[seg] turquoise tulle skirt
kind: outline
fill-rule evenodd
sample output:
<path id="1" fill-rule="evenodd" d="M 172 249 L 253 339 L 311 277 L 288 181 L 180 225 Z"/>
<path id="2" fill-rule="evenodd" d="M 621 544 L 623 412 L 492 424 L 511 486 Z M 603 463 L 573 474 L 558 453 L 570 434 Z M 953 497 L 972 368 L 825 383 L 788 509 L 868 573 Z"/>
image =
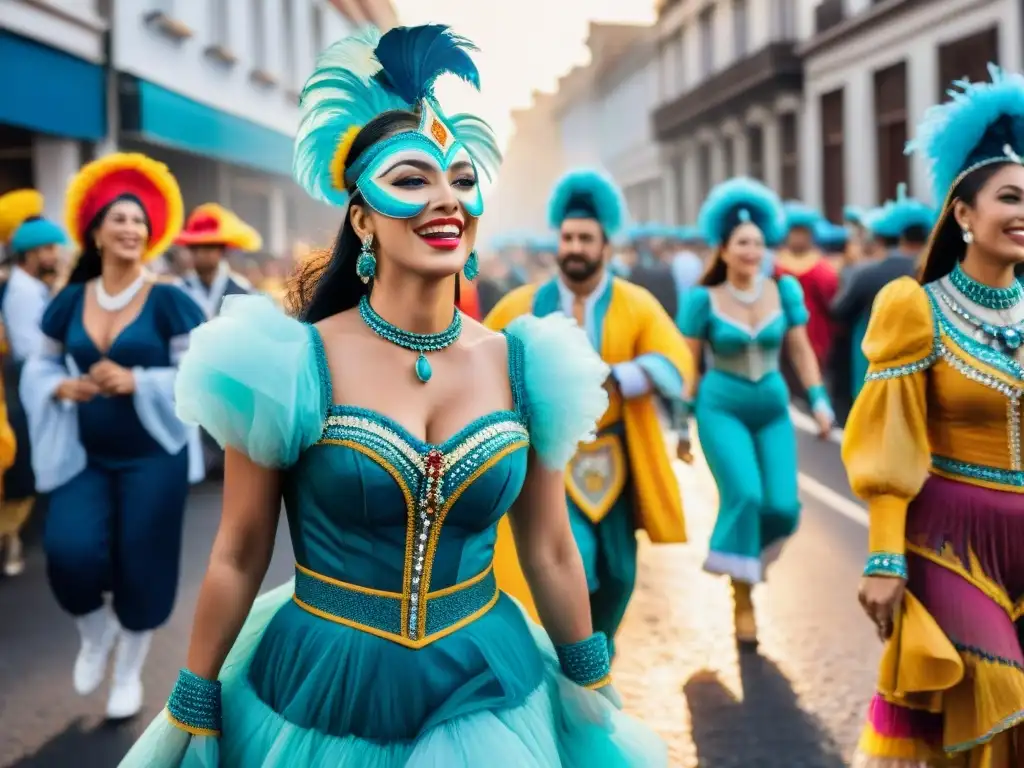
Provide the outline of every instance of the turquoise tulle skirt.
<path id="1" fill-rule="evenodd" d="M 503 595 L 489 612 L 464 628 L 417 651 L 307 613 L 291 600 L 294 585 L 290 582 L 259 598 L 222 669 L 223 734 L 220 738 L 194 737 L 171 725 L 164 711 L 154 720 L 120 765 L 124 768 L 452 768 L 501 765 L 522 768 L 655 768 L 668 765 L 665 742 L 640 722 L 617 710 L 601 695 L 575 685 L 561 674 L 553 647 L 543 630 L 528 619 L 514 600 Z"/>

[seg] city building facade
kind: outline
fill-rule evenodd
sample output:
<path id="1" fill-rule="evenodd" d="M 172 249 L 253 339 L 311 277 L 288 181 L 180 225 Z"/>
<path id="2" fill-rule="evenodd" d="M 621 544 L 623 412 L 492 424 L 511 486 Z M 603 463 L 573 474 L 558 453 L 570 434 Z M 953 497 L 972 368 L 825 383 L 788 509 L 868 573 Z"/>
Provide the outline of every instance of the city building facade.
<path id="1" fill-rule="evenodd" d="M 338 224 L 338 214 L 308 199 L 291 180 L 291 144 L 298 122 L 298 95 L 319 51 L 367 21 L 386 29 L 397 22 L 388 0 L 27 0 L 0 0 L 0 61 L 22 57 L 9 71 L 30 72 L 28 80 L 0 93 L 0 191 L 29 184 L 42 190 L 58 218 L 67 179 L 88 159 L 113 151 L 142 151 L 167 163 L 180 182 L 187 207 L 214 200 L 233 209 L 262 232 L 266 252 L 282 256 L 300 237 L 323 245 L 333 240 Z"/>
<path id="2" fill-rule="evenodd" d="M 693 223 L 703 199 L 715 184 L 736 174 L 762 179 L 788 199 L 802 196 L 799 147 L 803 118 L 802 102 L 803 72 L 797 46 L 810 35 L 813 22 L 813 0 L 667 0 L 660 5 L 656 27 L 660 63 L 658 103 L 651 117 L 664 168 L 665 211 L 675 224 Z"/>
<path id="3" fill-rule="evenodd" d="M 943 98 L 951 82 L 957 79 L 988 80 L 987 63 L 996 63 L 1013 72 L 1022 70 L 1022 14 L 1019 0 L 822 0 L 814 9 L 814 32 L 799 49 L 804 63 L 804 130 L 800 143 L 802 186 L 805 199 L 837 220 L 845 203 L 870 207 L 894 196 L 899 183 L 907 183 L 910 193 L 933 203 L 925 164 L 904 154 L 905 144 L 927 108 Z"/>

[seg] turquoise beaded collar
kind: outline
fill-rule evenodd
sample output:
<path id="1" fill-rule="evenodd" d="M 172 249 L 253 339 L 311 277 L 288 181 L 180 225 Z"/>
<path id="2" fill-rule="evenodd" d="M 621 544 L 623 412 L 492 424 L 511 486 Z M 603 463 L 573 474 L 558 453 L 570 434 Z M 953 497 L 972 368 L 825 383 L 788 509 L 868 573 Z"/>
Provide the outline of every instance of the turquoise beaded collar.
<path id="1" fill-rule="evenodd" d="M 993 288 L 977 281 L 967 275 L 958 263 L 949 275 L 950 281 L 954 288 L 974 303 L 986 308 L 996 310 L 1002 310 L 1009 309 L 1017 305 L 1024 297 L 1024 290 L 1019 282 L 1015 280 L 1012 286 L 1005 288 Z"/>
<path id="2" fill-rule="evenodd" d="M 428 351 L 438 351 L 449 347 L 459 338 L 462 328 L 462 313 L 456 308 L 451 323 L 444 331 L 434 334 L 420 334 L 404 330 L 386 321 L 371 307 L 368 296 L 364 295 L 360 298 L 359 307 L 360 316 L 371 331 L 380 337 L 400 347 L 419 353 L 414 366 L 414 371 L 418 379 L 425 384 L 432 376 L 432 367 L 424 354 Z"/>

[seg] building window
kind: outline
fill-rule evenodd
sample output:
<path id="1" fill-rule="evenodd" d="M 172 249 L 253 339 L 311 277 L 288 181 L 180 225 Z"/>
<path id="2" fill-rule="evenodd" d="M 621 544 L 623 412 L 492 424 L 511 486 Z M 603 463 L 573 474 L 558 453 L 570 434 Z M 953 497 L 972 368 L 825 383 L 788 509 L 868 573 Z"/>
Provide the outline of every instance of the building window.
<path id="1" fill-rule="evenodd" d="M 746 56 L 748 52 L 748 9 L 747 0 L 733 0 L 732 8 L 734 47 L 734 58 L 738 60 Z"/>
<path id="2" fill-rule="evenodd" d="M 765 177 L 764 158 L 764 137 L 762 125 L 752 125 L 747 127 L 746 132 L 748 151 L 748 175 L 753 178 L 763 181 Z"/>
<path id="3" fill-rule="evenodd" d="M 296 56 L 295 33 L 292 13 L 293 3 L 283 1 L 280 5 L 281 10 L 282 70 L 284 77 L 284 83 L 289 86 L 293 86 L 296 79 Z"/>
<path id="4" fill-rule="evenodd" d="M 267 66 L 266 55 L 266 41 L 265 10 L 263 0 L 250 0 L 250 13 L 252 60 L 254 68 L 261 70 L 265 70 Z"/>
<path id="5" fill-rule="evenodd" d="M 999 62 L 998 27 L 994 27 L 940 46 L 938 50 L 939 74 L 939 99 L 943 102 L 946 98 L 945 92 L 954 80 L 965 79 L 975 82 L 990 80 L 987 70 L 987 62 Z"/>
<path id="6" fill-rule="evenodd" d="M 229 13 L 227 0 L 209 0 L 209 7 L 211 38 L 211 43 L 215 45 L 228 46 L 229 40 Z"/>
<path id="7" fill-rule="evenodd" d="M 724 135 L 722 147 L 723 155 L 723 162 L 724 176 L 727 180 L 735 175 L 735 138 L 731 135 Z"/>
<path id="8" fill-rule="evenodd" d="M 789 40 L 797 37 L 797 17 L 795 4 L 796 0 L 773 0 L 771 23 L 774 39 Z"/>
<path id="9" fill-rule="evenodd" d="M 824 202 L 824 212 L 827 218 L 834 222 L 841 222 L 845 195 L 844 132 L 844 91 L 839 89 L 821 96 L 822 158 L 822 183 Z"/>
<path id="10" fill-rule="evenodd" d="M 711 75 L 714 70 L 714 5 L 707 7 L 699 16 L 699 28 L 701 75 L 706 78 Z"/>
<path id="11" fill-rule="evenodd" d="M 706 144 L 701 144 L 698 149 L 698 178 L 700 199 L 702 200 L 706 198 L 710 192 L 712 184 L 711 153 L 711 147 Z"/>
<path id="12" fill-rule="evenodd" d="M 784 199 L 795 199 L 799 197 L 799 151 L 797 115 L 793 112 L 788 112 L 781 115 L 779 119 L 781 154 L 780 162 L 781 168 L 780 192 Z"/>
<path id="13" fill-rule="evenodd" d="M 874 73 L 874 100 L 877 146 L 876 158 L 878 183 L 878 200 L 883 201 L 894 198 L 898 184 L 909 181 L 909 160 L 904 152 L 907 139 L 907 69 L 905 61 Z"/>
<path id="14" fill-rule="evenodd" d="M 318 4 L 313 4 L 311 11 L 311 37 L 313 56 L 315 60 L 325 48 L 323 25 L 324 25 L 323 8 Z"/>

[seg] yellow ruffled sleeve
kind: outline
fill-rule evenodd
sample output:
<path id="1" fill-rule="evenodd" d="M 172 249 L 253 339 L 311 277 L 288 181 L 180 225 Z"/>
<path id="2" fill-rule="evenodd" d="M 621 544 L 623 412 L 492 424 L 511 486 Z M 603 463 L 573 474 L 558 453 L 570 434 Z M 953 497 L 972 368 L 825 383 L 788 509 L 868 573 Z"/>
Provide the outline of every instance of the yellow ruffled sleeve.
<path id="1" fill-rule="evenodd" d="M 890 283 L 877 295 L 862 346 L 869 365 L 864 387 L 858 396 L 845 428 L 842 453 L 852 490 L 869 505 L 869 561 L 866 573 L 905 575 L 905 526 L 907 505 L 919 492 L 929 474 L 931 459 L 927 430 L 927 370 L 936 360 L 935 327 L 929 300 L 923 288 L 911 278 L 905 277 Z"/>

